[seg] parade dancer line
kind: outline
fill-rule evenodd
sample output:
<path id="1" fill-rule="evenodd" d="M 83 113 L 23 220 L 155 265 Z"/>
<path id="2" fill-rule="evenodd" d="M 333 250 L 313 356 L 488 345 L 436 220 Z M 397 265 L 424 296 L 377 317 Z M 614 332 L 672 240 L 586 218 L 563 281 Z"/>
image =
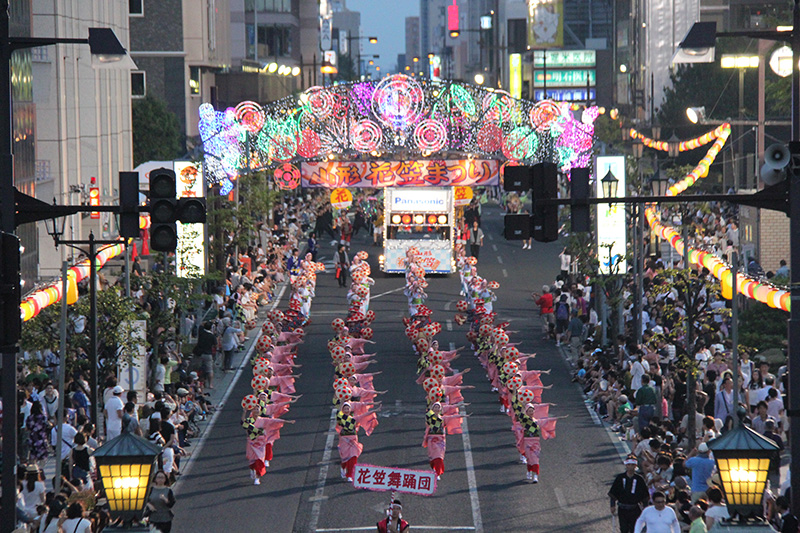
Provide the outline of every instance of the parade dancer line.
<path id="1" fill-rule="evenodd" d="M 260 479 L 265 473 L 270 461 L 273 457 L 273 444 L 280 436 L 279 432 L 284 423 L 292 424 L 296 421 L 259 416 L 260 409 L 257 405 L 249 410 L 248 416 L 244 418 L 242 425 L 247 433 L 246 457 L 249 463 L 251 473 L 251 477 L 254 481 L 254 485 L 260 485 Z"/>

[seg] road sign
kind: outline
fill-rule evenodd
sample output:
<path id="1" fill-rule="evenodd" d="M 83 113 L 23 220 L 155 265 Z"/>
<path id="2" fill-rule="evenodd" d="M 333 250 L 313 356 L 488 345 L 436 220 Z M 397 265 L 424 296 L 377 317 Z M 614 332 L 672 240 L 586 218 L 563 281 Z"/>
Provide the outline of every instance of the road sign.
<path id="1" fill-rule="evenodd" d="M 357 464 L 353 484 L 355 488 L 377 491 L 393 491 L 426 496 L 434 495 L 436 488 L 436 473 L 430 470 L 412 470 L 393 467 L 384 467 L 362 464 Z"/>

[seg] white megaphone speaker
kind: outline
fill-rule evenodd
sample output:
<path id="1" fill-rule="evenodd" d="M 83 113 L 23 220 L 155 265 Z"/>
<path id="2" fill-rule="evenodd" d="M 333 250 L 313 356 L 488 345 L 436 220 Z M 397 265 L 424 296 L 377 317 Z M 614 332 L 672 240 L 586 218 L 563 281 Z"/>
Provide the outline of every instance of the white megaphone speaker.
<path id="1" fill-rule="evenodd" d="M 784 169 L 789 165 L 791 155 L 787 147 L 782 144 L 773 144 L 766 149 L 764 155 L 765 163 L 761 169 L 760 176 L 763 182 L 767 185 L 774 185 L 785 179 Z"/>

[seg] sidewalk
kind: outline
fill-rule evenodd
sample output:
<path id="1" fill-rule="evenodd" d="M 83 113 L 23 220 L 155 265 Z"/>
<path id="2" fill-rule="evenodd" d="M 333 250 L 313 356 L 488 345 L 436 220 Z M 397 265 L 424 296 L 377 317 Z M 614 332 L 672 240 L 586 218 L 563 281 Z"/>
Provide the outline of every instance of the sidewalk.
<path id="1" fill-rule="evenodd" d="M 197 420 L 198 432 L 191 440 L 191 445 L 185 448 L 186 454 L 182 461 L 181 474 L 186 473 L 191 466 L 194 455 L 198 455 L 202 448 L 205 435 L 215 422 L 217 415 L 228 398 L 235 382 L 247 367 L 246 363 L 251 356 L 256 342 L 260 334 L 261 328 L 268 312 L 279 305 L 287 288 L 285 283 L 277 289 L 277 294 L 271 303 L 267 306 L 260 308 L 256 320 L 257 324 L 255 328 L 246 332 L 246 340 L 242 348 L 233 355 L 233 367 L 237 370 L 227 373 L 215 369 L 215 389 L 207 390 L 210 403 L 215 407 L 215 412 L 207 414 L 204 420 Z M 52 480 L 56 473 L 56 467 L 55 452 L 48 459 L 44 468 L 46 480 Z M 173 486 L 173 490 L 180 485 L 180 476 L 177 483 Z"/>
<path id="2" fill-rule="evenodd" d="M 612 425 L 605 419 L 599 417 L 592 407 L 593 402 L 590 397 L 581 390 L 588 411 L 596 425 L 601 425 L 606 431 L 612 443 L 623 460 L 627 454 L 633 452 L 632 443 L 625 439 L 624 435 L 614 431 L 611 429 Z M 790 455 L 787 447 L 781 455 L 780 479 L 782 483 L 787 479 L 790 461 Z M 575 363 L 571 360 L 569 347 L 562 344 L 558 348 L 561 355 L 570 372 L 575 371 Z"/>

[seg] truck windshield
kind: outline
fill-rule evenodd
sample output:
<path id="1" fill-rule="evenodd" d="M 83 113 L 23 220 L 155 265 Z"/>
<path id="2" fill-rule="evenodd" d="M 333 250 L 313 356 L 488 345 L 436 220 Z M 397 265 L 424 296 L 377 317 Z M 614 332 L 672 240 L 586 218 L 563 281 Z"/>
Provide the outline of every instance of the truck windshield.
<path id="1" fill-rule="evenodd" d="M 450 240 L 450 228 L 446 226 L 429 226 L 411 225 L 407 226 L 399 225 L 393 225 L 388 227 L 388 234 L 387 238 L 393 240 Z"/>

